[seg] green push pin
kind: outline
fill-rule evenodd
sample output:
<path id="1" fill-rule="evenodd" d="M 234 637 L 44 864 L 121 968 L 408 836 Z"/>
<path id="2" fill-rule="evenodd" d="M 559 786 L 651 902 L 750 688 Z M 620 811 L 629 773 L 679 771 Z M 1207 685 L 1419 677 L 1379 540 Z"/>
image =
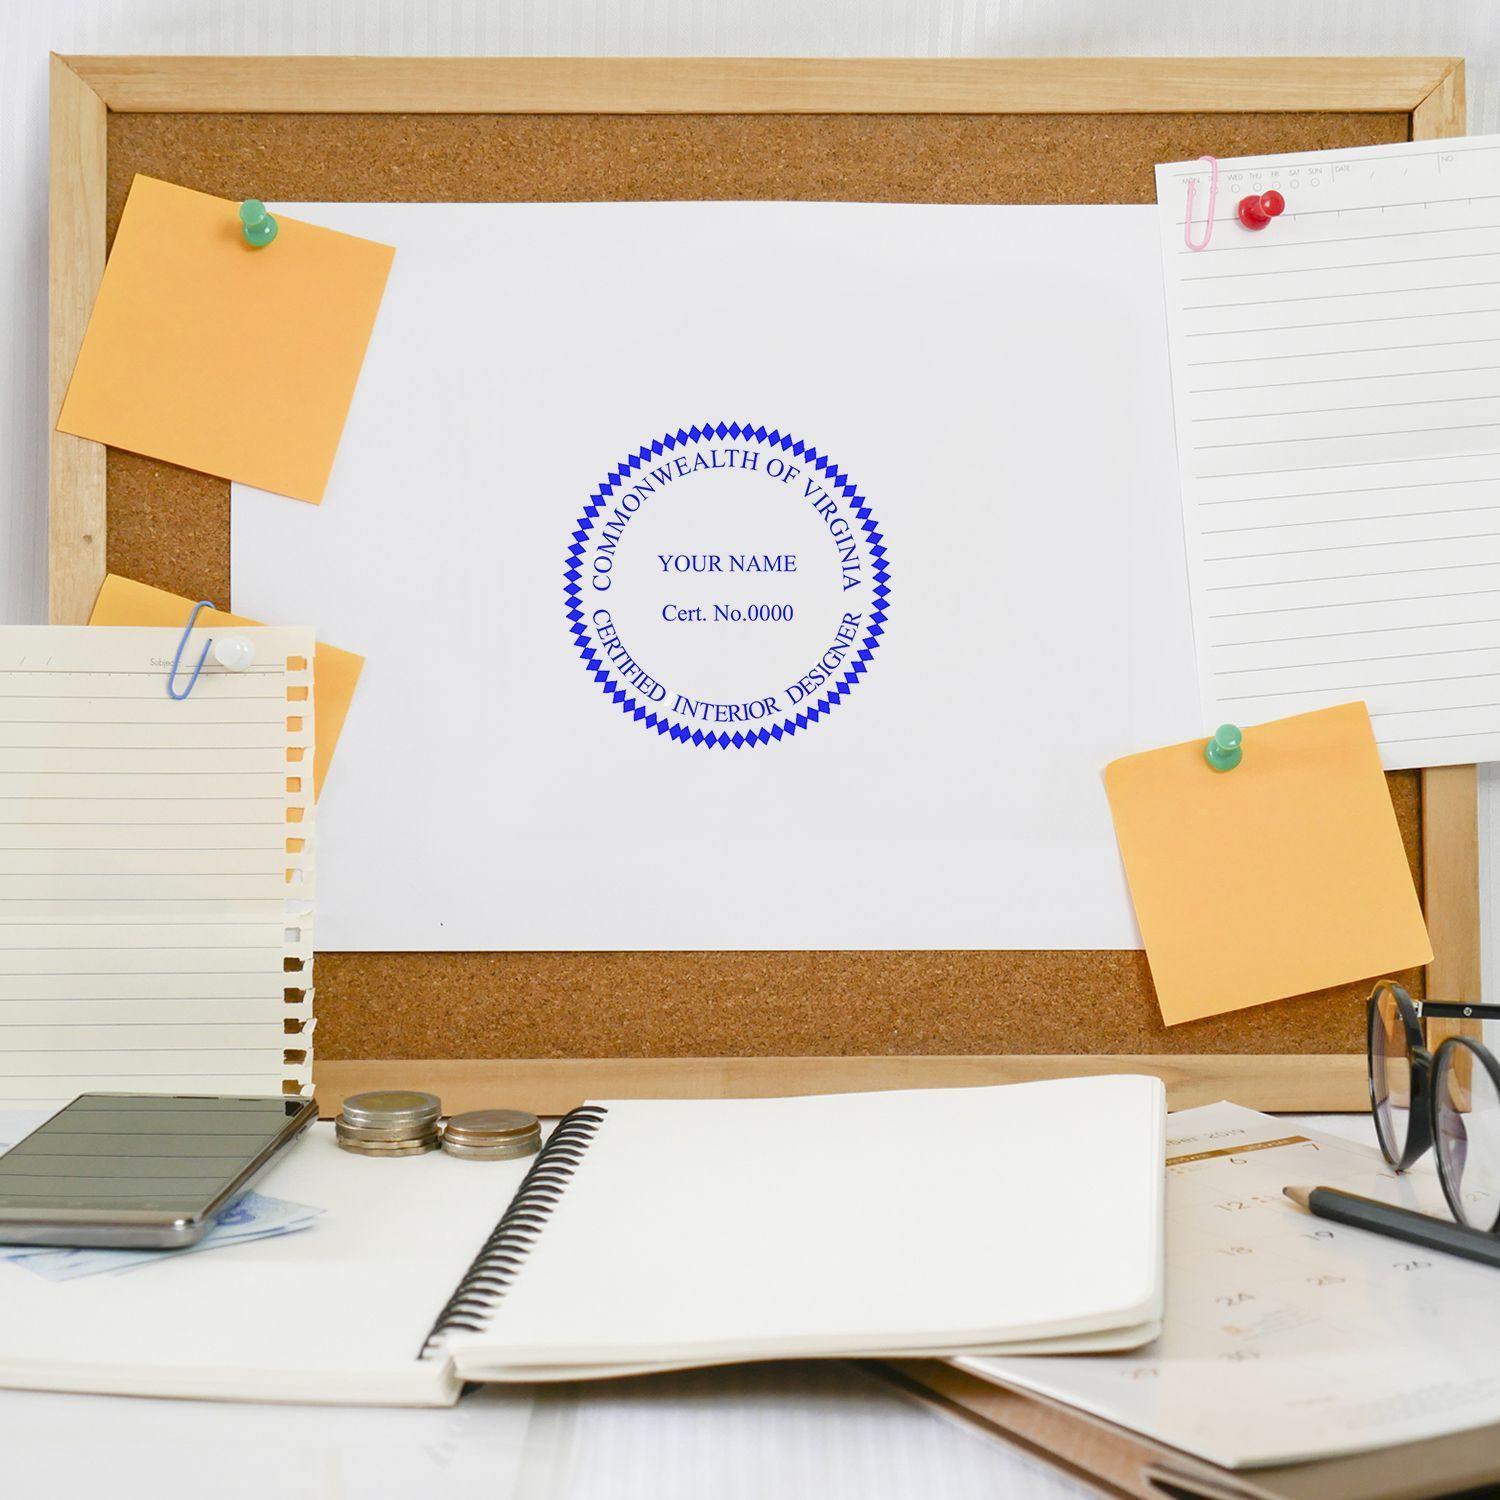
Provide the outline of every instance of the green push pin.
<path id="1" fill-rule="evenodd" d="M 1242 757 L 1242 732 L 1236 725 L 1224 724 L 1219 727 L 1212 738 L 1207 741 L 1204 753 L 1207 763 L 1213 770 L 1222 772 L 1232 770 L 1240 764 Z"/>
<path id="2" fill-rule="evenodd" d="M 279 227 L 276 220 L 266 209 L 263 201 L 253 199 L 244 201 L 240 206 L 239 211 L 245 241 L 252 247 L 258 248 L 266 246 L 276 237 Z"/>

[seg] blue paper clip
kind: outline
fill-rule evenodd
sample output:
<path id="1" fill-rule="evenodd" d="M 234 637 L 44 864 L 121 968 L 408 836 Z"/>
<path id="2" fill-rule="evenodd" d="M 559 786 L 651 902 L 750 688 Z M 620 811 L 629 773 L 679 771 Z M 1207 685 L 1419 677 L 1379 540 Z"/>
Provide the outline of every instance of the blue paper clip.
<path id="1" fill-rule="evenodd" d="M 185 700 L 192 690 L 205 664 L 212 642 L 211 636 L 205 643 L 203 650 L 188 682 L 179 693 L 174 686 L 181 661 L 182 654 L 199 613 L 205 608 L 213 608 L 212 601 L 200 600 L 195 605 L 179 641 L 166 685 L 168 696 L 176 701 Z"/>

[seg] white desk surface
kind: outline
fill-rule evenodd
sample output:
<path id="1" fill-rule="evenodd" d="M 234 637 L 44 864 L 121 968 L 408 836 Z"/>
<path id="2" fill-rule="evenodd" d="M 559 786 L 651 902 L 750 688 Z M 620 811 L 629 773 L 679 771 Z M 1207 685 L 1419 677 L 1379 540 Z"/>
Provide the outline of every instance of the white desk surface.
<path id="1" fill-rule="evenodd" d="M 385 1500 L 720 1500 L 843 1500 L 926 1500 L 1075 1500 L 1089 1491 L 972 1430 L 926 1410 L 851 1366 L 833 1362 L 752 1367 L 526 1392 L 474 1389 L 453 1410 L 429 1411 L 252 1405 L 0 1391 L 0 1450 L 5 1494 L 20 1500 L 65 1500 L 99 1491 L 116 1500 L 156 1500 L 182 1490 L 212 1493 L 216 1500 Z M 1296 1117 L 1287 1119 L 1373 1144 L 1368 1116 Z"/>

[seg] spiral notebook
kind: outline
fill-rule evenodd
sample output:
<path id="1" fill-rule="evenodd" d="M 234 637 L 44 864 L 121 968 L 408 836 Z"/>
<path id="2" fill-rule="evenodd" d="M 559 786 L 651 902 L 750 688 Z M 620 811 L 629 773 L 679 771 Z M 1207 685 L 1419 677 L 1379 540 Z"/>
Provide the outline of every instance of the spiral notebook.
<path id="1" fill-rule="evenodd" d="M 326 1125 L 308 1133 L 262 1181 L 263 1191 L 326 1208 L 317 1226 L 302 1234 L 159 1263 L 125 1276 L 42 1285 L 16 1264 L 0 1265 L 0 1386 L 176 1396 L 426 1405 L 451 1403 L 464 1381 L 562 1380 L 793 1356 L 1101 1350 L 1137 1346 L 1157 1333 L 1162 1297 L 1164 1091 L 1156 1078 L 1123 1075 L 995 1087 L 751 1100 L 630 1101 L 587 1104 L 563 1119 L 532 1163 L 478 1163 L 437 1155 L 385 1162 L 339 1152 Z"/>

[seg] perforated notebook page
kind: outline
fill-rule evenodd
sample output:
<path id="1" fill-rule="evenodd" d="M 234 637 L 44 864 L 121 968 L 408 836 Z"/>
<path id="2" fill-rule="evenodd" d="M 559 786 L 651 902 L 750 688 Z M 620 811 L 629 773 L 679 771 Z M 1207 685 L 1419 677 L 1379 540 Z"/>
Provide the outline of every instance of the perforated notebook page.
<path id="1" fill-rule="evenodd" d="M 274 1093 L 311 1087 L 313 853 L 311 631 L 246 628 L 256 659 L 240 673 L 207 665 L 185 701 L 169 699 L 165 685 L 180 631 L 75 627 L 0 629 L 0 1103 L 64 1100 L 89 1090 Z M 206 635 L 195 631 L 182 656 L 196 663 Z"/>
<path id="2" fill-rule="evenodd" d="M 1209 172 L 1202 162 L 1158 166 L 1157 183 L 1177 434 L 1198 664 L 1206 722 L 1256 722 L 1363 697 L 1388 769 L 1490 760 L 1500 755 L 1500 138 L 1492 137 L 1222 161 L 1211 237 L 1201 252 L 1185 244 L 1188 187 L 1196 183 L 1192 239 L 1205 235 Z M 1285 195 L 1286 211 L 1261 231 L 1247 231 L 1235 216 L 1240 198 L 1275 186 Z"/>

